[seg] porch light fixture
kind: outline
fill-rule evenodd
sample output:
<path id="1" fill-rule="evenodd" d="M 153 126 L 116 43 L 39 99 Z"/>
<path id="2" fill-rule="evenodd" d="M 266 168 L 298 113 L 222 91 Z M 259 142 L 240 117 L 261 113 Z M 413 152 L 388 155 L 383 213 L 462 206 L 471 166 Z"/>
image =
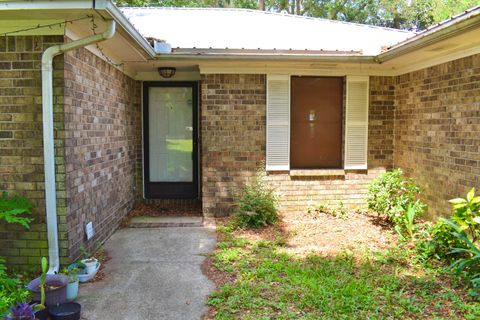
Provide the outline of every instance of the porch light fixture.
<path id="1" fill-rule="evenodd" d="M 176 68 L 172 67 L 159 67 L 158 69 L 158 73 L 159 73 L 161 77 L 166 78 L 170 78 L 174 76 L 176 72 Z"/>

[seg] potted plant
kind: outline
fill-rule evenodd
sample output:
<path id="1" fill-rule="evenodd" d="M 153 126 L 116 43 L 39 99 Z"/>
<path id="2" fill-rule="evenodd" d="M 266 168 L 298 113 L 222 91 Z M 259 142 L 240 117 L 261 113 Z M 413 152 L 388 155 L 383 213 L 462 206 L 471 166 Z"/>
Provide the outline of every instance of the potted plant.
<path id="1" fill-rule="evenodd" d="M 80 260 L 80 263 L 84 264 L 86 268 L 85 269 L 87 274 L 91 274 L 95 272 L 97 268 L 98 264 L 98 260 L 94 257 L 90 255 L 89 251 L 86 250 L 84 246 L 81 246 L 80 249 L 83 258 L 84 259 Z"/>
<path id="2" fill-rule="evenodd" d="M 97 268 L 98 262 L 97 258 L 91 257 L 90 258 L 82 259 L 80 262 L 84 264 L 86 268 L 86 272 L 87 274 L 91 274 L 95 272 Z"/>
<path id="3" fill-rule="evenodd" d="M 23 303 L 17 303 L 17 305 L 15 306 L 11 306 L 10 309 L 10 313 L 2 318 L 4 320 L 30 320 L 35 319 L 35 315 L 31 305 L 30 304 L 26 302 L 21 302 Z"/>
<path id="4" fill-rule="evenodd" d="M 43 256 L 41 266 L 42 264 L 42 272 L 41 276 L 33 280 L 29 283 L 27 287 L 32 293 L 34 301 L 41 301 L 37 308 L 40 310 L 42 310 L 49 306 L 55 305 L 62 303 L 66 301 L 66 286 L 68 282 L 68 277 L 64 275 L 57 274 L 53 275 L 47 274 L 48 265 L 47 259 Z"/>
<path id="5" fill-rule="evenodd" d="M 66 268 L 61 272 L 64 274 L 68 277 L 67 290 L 66 297 L 67 301 L 72 301 L 76 299 L 78 295 L 79 283 L 79 279 L 77 271 L 77 267 L 73 268 Z"/>

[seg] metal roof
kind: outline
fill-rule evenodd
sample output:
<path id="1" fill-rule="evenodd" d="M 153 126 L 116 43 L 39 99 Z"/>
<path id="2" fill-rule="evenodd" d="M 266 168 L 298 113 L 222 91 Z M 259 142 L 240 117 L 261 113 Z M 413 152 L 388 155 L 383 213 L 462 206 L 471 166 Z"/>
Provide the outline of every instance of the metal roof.
<path id="1" fill-rule="evenodd" d="M 480 15 L 480 5 L 473 7 L 451 17 L 443 21 L 437 23 L 421 31 L 416 34 L 401 41 L 395 44 L 388 48 L 389 50 L 400 47 L 403 45 L 425 37 L 432 34 L 440 31 L 441 30 L 460 23 L 461 22 L 475 17 Z"/>
<path id="2" fill-rule="evenodd" d="M 174 8 L 157 7 L 153 8 L 119 8 L 144 37 L 149 37 L 162 40 L 171 45 L 173 52 L 198 54 L 233 53 L 238 54 L 242 52 L 250 55 L 252 51 L 285 54 L 291 53 L 304 55 L 315 54 L 369 56 L 377 55 L 390 46 L 415 36 L 414 32 L 324 19 L 245 9 L 203 8 Z"/>

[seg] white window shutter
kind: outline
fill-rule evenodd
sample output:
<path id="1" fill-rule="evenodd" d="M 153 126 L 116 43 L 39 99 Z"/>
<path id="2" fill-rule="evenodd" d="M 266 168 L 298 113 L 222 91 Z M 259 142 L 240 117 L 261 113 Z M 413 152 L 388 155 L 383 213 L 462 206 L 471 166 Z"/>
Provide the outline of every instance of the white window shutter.
<path id="1" fill-rule="evenodd" d="M 367 169 L 368 135 L 368 119 L 369 97 L 369 80 L 368 76 L 347 76 L 346 81 L 346 117 L 345 148 L 345 169 Z"/>
<path id="2" fill-rule="evenodd" d="M 290 169 L 290 80 L 290 75 L 267 75 L 267 97 L 266 101 L 267 105 L 266 122 L 266 171 L 282 171 Z"/>

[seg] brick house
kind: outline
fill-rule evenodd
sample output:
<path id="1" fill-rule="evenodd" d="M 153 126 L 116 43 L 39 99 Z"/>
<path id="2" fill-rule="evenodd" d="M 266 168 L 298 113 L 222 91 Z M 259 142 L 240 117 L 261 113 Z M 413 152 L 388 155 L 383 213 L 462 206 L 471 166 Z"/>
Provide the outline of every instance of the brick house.
<path id="1" fill-rule="evenodd" d="M 0 4 L 0 190 L 24 195 L 35 203 L 35 222 L 29 231 L 0 224 L 0 253 L 13 267 L 37 263 L 39 256 L 55 255 L 55 244 L 62 264 L 78 257 L 81 245 L 90 248 L 106 240 L 137 201 L 155 201 L 180 204 L 201 204 L 204 215 L 217 216 L 232 213 L 234 195 L 259 168 L 267 171 L 267 179 L 281 196 L 281 211 L 303 210 L 310 204 L 341 201 L 351 207 L 362 206 L 367 183 L 381 172 L 400 167 L 424 189 L 423 196 L 432 217 L 449 212 L 446 200 L 461 195 L 480 182 L 480 7 L 476 7 L 420 33 L 275 13 L 233 9 L 145 8 L 117 8 L 110 0 L 72 1 L 8 1 Z M 47 88 L 48 63 L 42 61 L 45 49 L 55 46 L 61 48 L 53 62 L 51 87 Z M 67 50 L 87 37 L 103 34 L 108 41 L 94 40 L 87 45 Z M 87 241 L 84 230 L 86 222 L 93 222 L 96 235 Z M 54 115 L 47 115 L 49 102 Z"/>

